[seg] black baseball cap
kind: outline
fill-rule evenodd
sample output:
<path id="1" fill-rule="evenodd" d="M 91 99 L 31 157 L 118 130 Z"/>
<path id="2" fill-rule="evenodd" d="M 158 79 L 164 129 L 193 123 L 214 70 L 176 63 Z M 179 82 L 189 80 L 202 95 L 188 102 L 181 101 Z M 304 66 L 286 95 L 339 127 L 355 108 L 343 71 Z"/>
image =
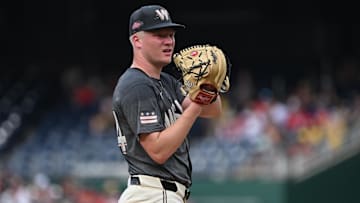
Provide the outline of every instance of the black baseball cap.
<path id="1" fill-rule="evenodd" d="M 163 7 L 159 5 L 147 5 L 139 8 L 132 13 L 130 17 L 129 28 L 129 34 L 131 35 L 137 32 L 142 31 L 147 31 L 157 29 L 170 27 L 176 29 L 185 28 L 185 26 L 177 23 L 172 22 L 169 12 Z"/>

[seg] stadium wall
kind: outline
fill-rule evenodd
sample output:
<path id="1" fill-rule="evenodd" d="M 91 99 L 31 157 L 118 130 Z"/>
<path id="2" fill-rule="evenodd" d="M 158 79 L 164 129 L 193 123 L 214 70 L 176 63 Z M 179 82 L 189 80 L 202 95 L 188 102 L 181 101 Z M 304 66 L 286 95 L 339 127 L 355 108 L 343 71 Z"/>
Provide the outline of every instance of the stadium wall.
<path id="1" fill-rule="evenodd" d="M 289 203 L 356 203 L 360 202 L 359 186 L 360 178 L 360 154 L 358 154 L 333 167 L 326 170 L 321 173 L 299 182 L 295 181 L 289 182 L 288 186 L 287 199 Z"/>

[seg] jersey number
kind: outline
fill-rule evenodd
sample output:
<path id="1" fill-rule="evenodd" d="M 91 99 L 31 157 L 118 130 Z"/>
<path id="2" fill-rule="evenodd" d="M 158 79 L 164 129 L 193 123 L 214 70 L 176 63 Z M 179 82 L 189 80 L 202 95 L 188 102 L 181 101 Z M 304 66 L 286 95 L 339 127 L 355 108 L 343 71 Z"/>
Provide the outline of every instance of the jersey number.
<path id="1" fill-rule="evenodd" d="M 127 154 L 127 144 L 126 137 L 123 135 L 122 134 L 120 127 L 120 125 L 117 118 L 116 113 L 117 112 L 113 111 L 113 115 L 115 120 L 116 127 L 117 139 L 118 145 L 121 150 L 122 154 Z"/>

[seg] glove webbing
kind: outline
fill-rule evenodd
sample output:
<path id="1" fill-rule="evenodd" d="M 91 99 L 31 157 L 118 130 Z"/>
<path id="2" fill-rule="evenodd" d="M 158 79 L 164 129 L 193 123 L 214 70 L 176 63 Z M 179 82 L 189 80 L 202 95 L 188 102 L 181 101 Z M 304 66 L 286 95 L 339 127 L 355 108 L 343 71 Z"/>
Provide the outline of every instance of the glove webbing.
<path id="1" fill-rule="evenodd" d="M 184 77 L 185 76 L 188 74 L 193 74 L 195 76 L 196 80 L 196 85 L 202 77 L 208 73 L 208 66 L 210 65 L 210 61 L 206 62 L 202 62 L 201 64 L 194 66 L 191 67 L 188 71 L 184 73 Z M 198 73 L 197 72 L 193 72 L 193 71 L 195 68 L 199 68 L 200 66 L 200 69 Z"/>

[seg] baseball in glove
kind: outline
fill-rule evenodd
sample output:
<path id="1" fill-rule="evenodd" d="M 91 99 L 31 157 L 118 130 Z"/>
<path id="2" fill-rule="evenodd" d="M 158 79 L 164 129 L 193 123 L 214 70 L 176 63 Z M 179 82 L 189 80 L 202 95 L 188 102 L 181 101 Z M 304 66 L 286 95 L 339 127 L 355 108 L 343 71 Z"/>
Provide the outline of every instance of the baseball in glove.
<path id="1" fill-rule="evenodd" d="M 195 45 L 183 49 L 173 55 L 173 61 L 175 65 L 182 73 L 183 87 L 185 93 L 189 95 L 190 99 L 195 102 L 206 105 L 211 103 L 216 100 L 218 94 L 227 92 L 230 87 L 230 75 L 231 65 L 228 58 L 221 49 L 216 46 L 206 44 L 204 45 Z"/>

